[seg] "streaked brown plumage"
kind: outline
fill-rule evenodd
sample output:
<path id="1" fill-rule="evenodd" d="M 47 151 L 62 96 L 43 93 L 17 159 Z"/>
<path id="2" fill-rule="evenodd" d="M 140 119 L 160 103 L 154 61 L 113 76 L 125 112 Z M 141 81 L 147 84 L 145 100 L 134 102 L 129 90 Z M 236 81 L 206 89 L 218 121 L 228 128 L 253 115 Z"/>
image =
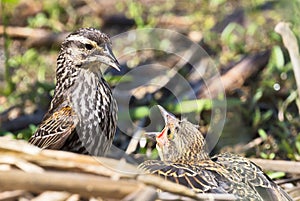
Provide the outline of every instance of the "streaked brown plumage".
<path id="1" fill-rule="evenodd" d="M 110 147 L 116 130 L 117 112 L 117 105 L 109 86 L 102 76 L 101 68 L 106 65 L 119 70 L 119 64 L 111 50 L 111 42 L 107 35 L 94 28 L 82 28 L 70 34 L 62 44 L 60 52 L 57 61 L 56 77 L 57 81 L 53 98 L 49 109 L 40 125 L 28 142 L 42 148 L 63 150 L 85 154 L 98 155 L 104 155 Z"/>
<path id="2" fill-rule="evenodd" d="M 185 119 L 179 120 L 159 106 L 162 114 L 165 120 L 165 127 L 161 133 L 149 133 L 156 138 L 158 150 L 162 161 L 156 160 L 151 160 L 143 162 L 139 167 L 146 172 L 158 175 L 172 181 L 186 186 L 200 193 L 230 193 L 235 195 L 238 200 L 258 200 L 262 201 L 266 200 L 275 201 L 292 200 L 287 193 L 286 193 L 278 186 L 256 165 L 249 160 L 239 156 L 227 153 L 217 155 L 210 158 L 205 149 L 205 140 L 197 127 Z"/>

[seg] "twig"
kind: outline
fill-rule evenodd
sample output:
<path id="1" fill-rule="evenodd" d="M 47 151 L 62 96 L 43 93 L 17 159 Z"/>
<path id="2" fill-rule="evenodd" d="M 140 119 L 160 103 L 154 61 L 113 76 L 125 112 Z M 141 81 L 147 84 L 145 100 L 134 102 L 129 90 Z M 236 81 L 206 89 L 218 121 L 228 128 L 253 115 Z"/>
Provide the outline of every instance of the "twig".
<path id="1" fill-rule="evenodd" d="M 240 153 L 244 153 L 248 150 L 252 148 L 257 146 L 263 142 L 263 139 L 260 137 L 254 139 L 253 140 L 246 144 L 247 145 L 242 146 L 241 151 Z"/>
<path id="2" fill-rule="evenodd" d="M 274 182 L 278 185 L 281 185 L 287 183 L 297 182 L 300 181 L 300 177 L 296 177 L 294 178 L 290 178 L 277 180 Z"/>
<path id="3" fill-rule="evenodd" d="M 286 189 L 286 192 L 292 196 L 294 201 L 299 201 L 300 199 L 300 192 L 299 194 L 300 190 L 300 186 L 295 186 L 297 187 L 294 187 Z"/>
<path id="4" fill-rule="evenodd" d="M 31 200 L 32 201 L 61 201 L 65 200 L 71 196 L 71 194 L 67 192 L 63 192 L 59 191 L 61 192 L 53 191 L 46 191 L 42 193 L 38 196 Z"/>
<path id="5" fill-rule="evenodd" d="M 269 59 L 270 52 L 269 51 L 265 51 L 255 55 L 246 57 L 239 63 L 235 66 L 231 68 L 228 72 L 221 76 L 221 82 L 219 81 L 219 77 L 213 77 L 209 80 L 206 82 L 207 87 L 203 88 L 198 94 L 199 99 L 200 98 L 213 98 L 218 97 L 219 93 L 223 91 L 223 86 L 225 91 L 226 92 L 230 92 L 242 86 L 246 80 L 248 78 L 252 75 L 257 72 L 264 67 L 265 67 Z M 220 84 L 224 84 L 221 87 Z"/>
<path id="6" fill-rule="evenodd" d="M 275 31 L 280 34 L 283 40 L 283 43 L 284 45 L 287 49 L 289 53 L 291 61 L 293 68 L 297 86 L 298 96 L 299 98 L 300 96 L 300 59 L 298 43 L 296 38 L 294 34 L 291 30 L 288 23 L 284 22 L 281 22 L 277 24 L 275 28 Z M 298 111 L 300 115 L 300 106 L 298 103 Z"/>
<path id="7" fill-rule="evenodd" d="M 35 29 L 27 27 L 16 27 L 8 26 L 10 27 L 6 27 L 6 32 L 8 36 L 12 37 L 25 38 L 37 36 L 41 36 L 48 35 L 50 32 L 44 29 Z M 0 25 L 0 35 L 3 35 L 4 33 L 4 26 Z"/>
<path id="8" fill-rule="evenodd" d="M 32 172 L 39 173 L 43 173 L 44 171 L 44 169 L 39 166 L 36 165 L 28 162 L 25 160 L 18 158 L 10 156 L 2 155 L 0 157 L 0 164 L 8 164 L 17 166 L 19 168 L 24 171 L 29 173 Z"/>
<path id="9" fill-rule="evenodd" d="M 177 194 L 190 197 L 195 198 L 197 197 L 195 192 L 194 192 L 190 189 L 184 186 L 168 181 L 153 175 L 148 175 L 144 174 L 146 175 L 139 175 L 137 178 L 137 180 L 142 182 L 148 185 L 154 186 L 164 191 L 166 191 Z"/>
<path id="10" fill-rule="evenodd" d="M 1 116 L 3 119 L 3 121 L 0 120 L 1 125 L 3 130 L 11 131 L 12 132 L 17 131 L 23 129 L 27 127 L 31 124 L 35 124 L 36 125 L 40 123 L 46 111 L 40 110 L 32 114 L 24 115 L 23 115 L 11 120 L 5 120 L 7 115 L 5 114 L 1 114 Z"/>
<path id="11" fill-rule="evenodd" d="M 10 170 L 12 171 L 0 172 L 0 185 L 2 190 L 8 190 L 21 189 L 28 190 L 32 192 L 41 192 L 46 190 L 59 191 L 63 190 L 69 192 L 73 193 L 77 193 L 86 197 L 97 196 L 120 199 L 139 189 L 143 187 L 143 185 L 133 180 L 129 181 L 122 180 L 118 181 L 114 181 L 108 178 L 99 176 L 79 173 L 75 173 L 59 172 L 48 171 L 41 174 L 37 173 L 33 173 L 29 174 L 18 170 Z"/>
<path id="12" fill-rule="evenodd" d="M 300 162 L 289 161 L 279 160 L 268 160 L 264 159 L 250 158 L 250 160 L 261 167 L 265 170 L 278 171 L 286 172 L 287 173 L 291 173 L 300 174 Z"/>
<path id="13" fill-rule="evenodd" d="M 64 201 L 80 201 L 80 195 L 78 194 L 74 194 L 72 195 L 67 199 Z"/>
<path id="14" fill-rule="evenodd" d="M 122 201 L 142 201 L 155 201 L 157 197 L 157 193 L 155 188 L 151 187 L 146 187 L 131 194 L 125 197 Z"/>
<path id="15" fill-rule="evenodd" d="M 192 198 L 184 197 L 168 193 L 169 192 L 161 192 L 163 193 L 159 193 L 159 198 L 162 200 L 166 200 L 173 201 L 171 200 L 177 201 L 175 200 L 190 201 L 198 200 L 209 201 L 227 201 L 236 200 L 235 196 L 231 194 L 224 194 L 206 193 L 199 193 L 197 194 L 197 198 Z"/>
<path id="16" fill-rule="evenodd" d="M 145 118 L 143 118 L 143 119 L 139 121 L 139 124 L 131 139 L 129 144 L 127 148 L 125 153 L 129 155 L 130 154 L 134 152 L 137 148 L 139 142 L 142 134 L 143 132 L 142 126 L 143 126 L 145 122 Z"/>
<path id="17" fill-rule="evenodd" d="M 11 191 L 8 191 L 0 192 L 0 201 L 6 201 L 13 200 L 17 200 L 18 197 L 23 196 L 27 194 L 27 192 L 23 190 L 15 190 Z"/>
<path id="18" fill-rule="evenodd" d="M 50 46 L 56 46 L 58 47 L 64 39 L 68 34 L 69 33 L 54 33 L 50 31 L 43 29 L 36 29 L 25 27 L 7 27 L 6 30 L 7 35 L 11 37 L 23 38 L 27 38 L 25 46 L 29 47 L 33 47 Z M 0 35 L 4 35 L 4 27 L 0 25 Z"/>
<path id="19" fill-rule="evenodd" d="M 228 200 L 226 201 L 232 200 L 236 200 L 236 197 L 232 194 L 217 194 L 210 193 L 206 194 L 199 194 L 197 195 L 198 199 L 209 200 L 214 200 L 223 201 Z"/>
<path id="20" fill-rule="evenodd" d="M 260 137 L 254 139 L 253 140 L 246 144 L 238 144 L 233 147 L 231 151 L 231 148 L 227 147 L 222 148 L 222 152 L 232 152 L 236 154 L 242 154 L 253 148 L 257 146 L 263 142 L 263 139 Z"/>
<path id="21" fill-rule="evenodd" d="M 33 163 L 46 168 L 50 167 L 55 169 L 73 171 L 79 171 L 87 173 L 91 173 L 104 176 L 110 176 L 118 173 L 120 178 L 133 178 L 138 171 L 136 167 L 132 165 L 125 163 L 124 164 L 117 160 L 107 158 L 99 157 L 92 157 L 90 156 L 77 154 L 69 152 L 53 150 L 42 150 L 38 148 L 31 145 L 24 141 L 8 139 L 4 137 L 0 137 L 0 155 L 5 155 L 6 158 L 9 158 L 11 164 L 15 161 L 14 165 L 20 164 L 24 164 L 22 161 L 26 160 L 28 162 Z M 21 169 L 30 167 L 27 165 L 21 167 Z M 7 164 L 8 162 L 3 161 Z M 0 162 L 1 165 L 1 159 Z"/>

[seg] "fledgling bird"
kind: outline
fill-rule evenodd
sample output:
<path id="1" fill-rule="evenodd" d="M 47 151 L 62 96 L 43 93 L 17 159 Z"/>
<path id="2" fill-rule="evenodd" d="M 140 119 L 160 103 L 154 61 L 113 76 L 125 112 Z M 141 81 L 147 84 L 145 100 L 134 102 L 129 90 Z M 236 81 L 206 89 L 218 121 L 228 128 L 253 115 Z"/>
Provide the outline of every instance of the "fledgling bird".
<path id="1" fill-rule="evenodd" d="M 150 136 L 155 137 L 157 144 L 156 144 L 161 160 L 147 160 L 138 167 L 148 173 L 155 174 L 169 180 L 186 186 L 192 189 L 196 192 L 203 193 L 229 193 L 235 195 L 237 200 L 274 201 L 292 201 L 292 198 L 271 180 L 258 166 L 247 159 L 239 156 L 228 153 L 221 154 L 211 157 L 208 154 L 205 148 L 205 139 L 196 126 L 185 119 L 180 120 L 160 106 L 159 107 L 165 121 L 165 127 L 160 133 L 149 133 Z"/>
<path id="2" fill-rule="evenodd" d="M 68 35 L 61 46 L 60 52 L 57 59 L 56 80 L 55 92 L 49 108 L 37 130 L 29 140 L 30 143 L 39 147 L 47 149 L 56 149 L 69 151 L 83 154 L 87 154 L 101 156 L 107 152 L 111 145 L 116 130 L 117 118 L 117 105 L 115 100 L 112 95 L 111 88 L 103 77 L 101 70 L 104 66 L 108 66 L 120 71 L 120 66 L 111 49 L 111 42 L 108 36 L 95 28 L 82 28 Z"/>

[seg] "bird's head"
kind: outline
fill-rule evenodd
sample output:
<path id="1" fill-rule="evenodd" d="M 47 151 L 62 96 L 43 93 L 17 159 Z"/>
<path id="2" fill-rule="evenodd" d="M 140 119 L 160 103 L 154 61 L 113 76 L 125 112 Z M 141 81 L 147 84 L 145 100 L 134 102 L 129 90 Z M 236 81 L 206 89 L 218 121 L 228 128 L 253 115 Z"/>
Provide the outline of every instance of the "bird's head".
<path id="1" fill-rule="evenodd" d="M 62 45 L 61 51 L 61 55 L 63 55 L 63 59 L 62 57 L 57 58 L 59 63 L 61 58 L 61 62 L 72 61 L 73 66 L 76 68 L 80 68 L 94 70 L 99 70 L 95 68 L 97 68 L 103 64 L 107 65 L 119 71 L 120 70 L 120 66 L 111 49 L 111 42 L 108 36 L 100 31 L 96 29 L 92 28 L 82 28 L 70 34 L 65 40 Z"/>
<path id="2" fill-rule="evenodd" d="M 155 139 L 157 143 L 156 146 L 159 152 L 160 157 L 163 161 L 180 162 L 191 162 L 200 160 L 208 157 L 205 148 L 205 144 L 203 136 L 199 130 L 198 131 L 198 126 L 193 124 L 185 119 L 179 120 L 172 114 L 168 112 L 162 107 L 158 106 L 163 117 L 165 122 L 165 128 L 160 132 L 145 133 L 150 137 Z"/>

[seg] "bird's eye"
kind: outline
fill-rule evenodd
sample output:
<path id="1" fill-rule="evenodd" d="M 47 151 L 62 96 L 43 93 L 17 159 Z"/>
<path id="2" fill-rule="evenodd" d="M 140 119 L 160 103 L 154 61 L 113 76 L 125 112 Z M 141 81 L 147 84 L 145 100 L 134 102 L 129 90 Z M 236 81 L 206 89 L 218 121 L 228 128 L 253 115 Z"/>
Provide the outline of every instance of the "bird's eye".
<path id="1" fill-rule="evenodd" d="M 85 44 L 85 48 L 88 50 L 92 50 L 94 48 L 93 45 L 89 44 Z"/>
<path id="2" fill-rule="evenodd" d="M 173 134 L 169 128 L 167 131 L 167 135 L 168 139 L 173 139 Z"/>

